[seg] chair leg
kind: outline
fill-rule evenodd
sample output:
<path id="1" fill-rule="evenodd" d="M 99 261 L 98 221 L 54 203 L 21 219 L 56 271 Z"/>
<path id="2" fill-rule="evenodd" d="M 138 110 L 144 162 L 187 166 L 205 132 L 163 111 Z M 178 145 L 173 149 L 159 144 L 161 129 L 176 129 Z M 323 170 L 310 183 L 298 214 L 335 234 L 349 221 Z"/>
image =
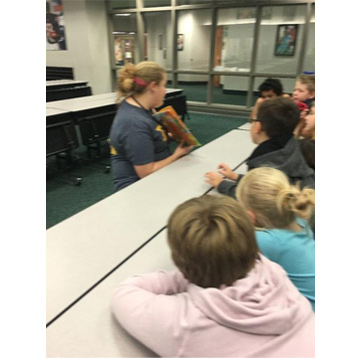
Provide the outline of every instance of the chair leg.
<path id="1" fill-rule="evenodd" d="M 80 176 L 73 176 L 67 175 L 66 178 L 59 177 L 53 178 L 57 181 L 67 184 L 71 185 L 80 186 L 82 183 L 82 177 Z M 46 169 L 55 173 L 60 173 L 60 170 L 49 167 L 51 166 L 46 166 Z"/>
<path id="2" fill-rule="evenodd" d="M 105 173 L 109 173 L 111 168 L 109 163 L 105 163 L 101 160 L 102 158 L 101 143 L 97 142 L 98 143 L 92 143 L 96 145 L 95 146 L 87 145 L 87 158 L 83 158 L 86 162 L 90 163 L 95 166 L 100 166 L 103 168 L 99 170 Z M 95 152 L 95 158 L 92 158 L 91 151 L 92 150 L 96 151 Z M 95 170 L 96 171 L 100 171 L 95 168 L 90 168 Z"/>

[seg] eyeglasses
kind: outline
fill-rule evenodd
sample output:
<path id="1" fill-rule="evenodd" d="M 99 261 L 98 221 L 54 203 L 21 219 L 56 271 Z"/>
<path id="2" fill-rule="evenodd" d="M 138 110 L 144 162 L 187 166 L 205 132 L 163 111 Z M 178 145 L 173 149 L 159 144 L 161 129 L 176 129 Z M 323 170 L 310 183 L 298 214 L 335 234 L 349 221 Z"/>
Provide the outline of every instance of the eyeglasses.
<path id="1" fill-rule="evenodd" d="M 254 118 L 249 118 L 248 121 L 250 123 L 260 121 L 258 119 Z"/>

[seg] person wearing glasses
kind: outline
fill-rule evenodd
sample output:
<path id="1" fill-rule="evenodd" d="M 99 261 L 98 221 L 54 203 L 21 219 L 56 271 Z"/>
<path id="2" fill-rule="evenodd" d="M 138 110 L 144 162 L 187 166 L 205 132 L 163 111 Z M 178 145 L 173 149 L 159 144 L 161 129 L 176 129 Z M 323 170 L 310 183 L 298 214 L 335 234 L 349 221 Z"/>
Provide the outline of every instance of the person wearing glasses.
<path id="1" fill-rule="evenodd" d="M 299 183 L 301 188 L 307 187 L 311 188 L 315 188 L 315 172 L 307 164 L 303 156 L 297 141 L 294 136 L 293 133 L 300 119 L 298 106 L 289 98 L 278 97 L 265 101 L 260 105 L 257 118 L 250 118 L 251 125 L 250 134 L 253 142 L 258 145 L 251 155 L 247 158 L 246 162 L 249 170 L 260 167 L 271 167 L 276 168 L 284 172 L 290 180 L 291 184 L 295 184 Z M 217 189 L 219 193 L 234 197 L 237 184 L 243 175 L 233 172 L 225 162 L 218 165 L 218 172 L 214 171 L 205 173 L 205 181 Z"/>

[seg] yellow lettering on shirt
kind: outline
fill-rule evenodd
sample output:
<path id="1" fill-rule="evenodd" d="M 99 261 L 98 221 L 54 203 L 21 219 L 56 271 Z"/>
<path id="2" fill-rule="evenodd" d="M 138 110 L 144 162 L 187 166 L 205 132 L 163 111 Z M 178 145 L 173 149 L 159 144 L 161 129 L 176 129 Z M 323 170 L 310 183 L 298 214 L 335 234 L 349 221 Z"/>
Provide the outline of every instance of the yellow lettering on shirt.
<path id="1" fill-rule="evenodd" d="M 113 155 L 117 155 L 117 153 L 116 149 L 112 146 L 110 146 L 110 154 Z"/>
<path id="2" fill-rule="evenodd" d="M 157 125 L 157 128 L 156 126 L 155 130 L 160 132 L 162 136 L 163 141 L 167 141 L 167 137 L 165 132 L 161 125 Z"/>

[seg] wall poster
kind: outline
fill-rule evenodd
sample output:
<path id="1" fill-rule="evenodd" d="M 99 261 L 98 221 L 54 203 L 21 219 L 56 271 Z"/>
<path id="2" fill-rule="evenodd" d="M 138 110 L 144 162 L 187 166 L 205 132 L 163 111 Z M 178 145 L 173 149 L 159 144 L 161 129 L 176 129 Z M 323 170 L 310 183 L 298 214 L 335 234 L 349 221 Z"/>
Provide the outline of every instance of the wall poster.
<path id="1" fill-rule="evenodd" d="M 183 51 L 184 47 L 184 35 L 182 34 L 178 34 L 177 37 L 177 50 L 179 51 Z"/>
<path id="2" fill-rule="evenodd" d="M 118 35 L 114 36 L 114 45 L 115 65 L 118 66 L 123 66 L 127 63 L 134 63 L 135 60 L 134 57 L 135 37 L 130 35 Z"/>
<path id="3" fill-rule="evenodd" d="M 275 48 L 275 56 L 294 56 L 295 54 L 296 43 L 298 31 L 298 25 L 278 25 Z"/>
<path id="4" fill-rule="evenodd" d="M 63 7 L 62 0 L 46 0 L 46 50 L 66 50 L 65 32 L 65 28 L 63 14 Z"/>

